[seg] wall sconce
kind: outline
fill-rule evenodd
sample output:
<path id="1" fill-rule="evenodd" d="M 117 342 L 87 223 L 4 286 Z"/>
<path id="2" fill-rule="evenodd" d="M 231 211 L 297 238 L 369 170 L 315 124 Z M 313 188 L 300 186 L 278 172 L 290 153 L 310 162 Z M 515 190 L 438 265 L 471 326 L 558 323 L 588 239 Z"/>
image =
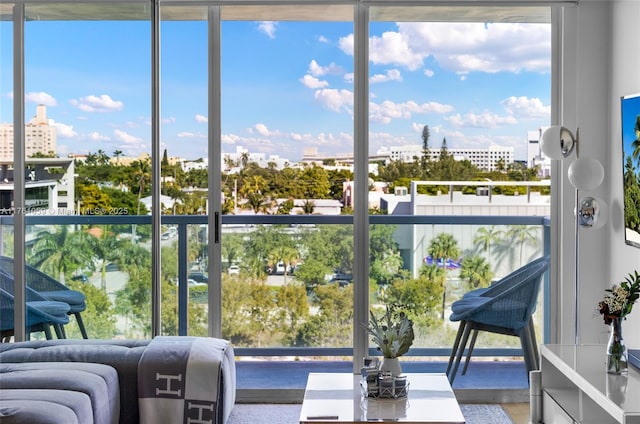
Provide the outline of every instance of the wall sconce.
<path id="1" fill-rule="evenodd" d="M 576 159 L 569 165 L 567 178 L 575 189 L 575 329 L 575 344 L 579 343 L 579 243 L 580 227 L 587 228 L 601 228 L 606 221 L 607 212 L 606 203 L 600 199 L 593 197 L 585 197 L 580 200 L 579 191 L 590 191 L 599 187 L 604 178 L 604 168 L 598 160 L 591 158 L 579 158 L 578 152 L 579 142 L 579 130 L 576 130 L 575 138 L 569 129 L 561 126 L 553 126 L 545 130 L 541 138 L 541 149 L 546 156 L 552 159 L 563 160 L 569 157 L 575 149 Z"/>

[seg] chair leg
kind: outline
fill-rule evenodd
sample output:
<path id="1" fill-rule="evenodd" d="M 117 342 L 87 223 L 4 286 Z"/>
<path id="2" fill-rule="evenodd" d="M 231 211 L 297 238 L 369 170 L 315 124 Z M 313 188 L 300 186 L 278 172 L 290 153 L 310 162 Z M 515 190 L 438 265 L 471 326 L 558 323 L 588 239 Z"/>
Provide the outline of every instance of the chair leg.
<path id="1" fill-rule="evenodd" d="M 54 331 L 58 339 L 62 339 L 66 338 L 66 337 L 63 326 L 59 324 L 53 324 Z"/>
<path id="2" fill-rule="evenodd" d="M 75 312 L 77 313 L 74 313 L 76 320 L 82 336 L 84 339 L 88 339 L 88 337 L 82 318 L 80 312 Z"/>
<path id="3" fill-rule="evenodd" d="M 461 358 L 466 347 L 472 326 L 469 322 L 465 322 L 465 326 L 464 331 L 462 338 L 462 342 L 458 349 L 453 369 L 449 375 L 450 384 L 453 384 Z"/>
<path id="4" fill-rule="evenodd" d="M 459 326 L 454 342 L 451 352 L 447 368 L 446 370 L 446 374 L 449 375 L 450 370 L 452 366 L 459 347 L 459 345 L 465 326 L 466 321 L 462 320 L 459 324 Z"/>
<path id="5" fill-rule="evenodd" d="M 529 321 L 528 328 L 529 332 L 532 351 L 532 358 L 534 362 L 534 369 L 539 371 L 540 367 L 539 353 L 538 346 L 533 321 L 531 318 Z"/>
<path id="6" fill-rule="evenodd" d="M 49 324 L 48 326 L 47 324 L 43 325 L 42 330 L 45 334 L 45 336 L 47 340 L 51 340 L 52 339 L 52 335 Z"/>
<path id="7" fill-rule="evenodd" d="M 531 371 L 535 369 L 535 362 L 530 335 L 530 332 L 528 326 L 526 326 L 519 331 L 519 336 L 521 343 L 527 374 Z"/>
<path id="8" fill-rule="evenodd" d="M 464 366 L 461 374 L 465 376 L 470 361 L 475 344 L 477 337 L 479 331 L 475 328 L 473 334 L 470 344 L 469 348 L 468 348 Z"/>

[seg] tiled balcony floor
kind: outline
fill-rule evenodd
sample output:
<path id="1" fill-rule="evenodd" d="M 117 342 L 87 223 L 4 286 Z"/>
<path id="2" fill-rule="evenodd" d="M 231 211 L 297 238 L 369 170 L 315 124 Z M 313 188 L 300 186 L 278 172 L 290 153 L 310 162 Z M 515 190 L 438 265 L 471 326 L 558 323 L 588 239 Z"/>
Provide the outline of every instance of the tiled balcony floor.
<path id="1" fill-rule="evenodd" d="M 291 402 L 298 402 L 302 400 L 308 372 L 352 372 L 352 363 L 347 361 L 289 361 L 269 360 L 259 361 L 238 359 L 236 363 L 238 395 L 239 400 L 250 402 L 256 401 Z M 459 400 L 470 402 L 528 402 L 529 390 L 526 370 L 523 362 L 511 360 L 500 361 L 472 360 L 465 376 L 461 375 L 462 363 L 454 381 L 453 388 Z M 445 373 L 447 363 L 442 361 L 408 361 L 402 363 L 403 371 L 409 373 Z"/>

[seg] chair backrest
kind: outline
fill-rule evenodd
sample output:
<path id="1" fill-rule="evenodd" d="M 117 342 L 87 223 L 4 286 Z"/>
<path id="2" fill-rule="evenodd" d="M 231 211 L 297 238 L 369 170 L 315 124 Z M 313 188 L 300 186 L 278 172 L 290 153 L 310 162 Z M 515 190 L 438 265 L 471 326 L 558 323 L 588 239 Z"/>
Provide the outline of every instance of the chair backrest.
<path id="1" fill-rule="evenodd" d="M 27 264 L 25 267 L 25 277 L 27 284 L 27 286 L 39 292 L 47 291 L 66 290 L 70 290 L 67 286 L 59 282 L 59 281 L 36 268 Z M 5 256 L 0 256 L 0 270 L 5 272 L 13 278 L 14 274 L 14 262 L 12 258 Z"/>
<path id="2" fill-rule="evenodd" d="M 524 271 L 520 269 L 506 277 L 500 292 L 496 294 L 476 310 L 469 312 L 469 319 L 491 325 L 514 329 L 519 329 L 527 325 L 536 306 L 542 278 L 550 263 L 549 257 L 545 256 L 527 265 Z"/>
<path id="3" fill-rule="evenodd" d="M 521 281 L 531 272 L 539 268 L 541 264 L 546 264 L 547 269 L 551 259 L 547 256 L 543 256 L 524 265 L 508 274 L 499 280 L 491 284 L 491 286 L 484 292 L 480 296 L 493 297 L 501 293 Z"/>
<path id="4" fill-rule="evenodd" d="M 14 280 L 12 276 L 8 274 L 5 270 L 0 268 L 0 288 L 10 294 L 10 295 L 15 296 L 14 284 Z M 43 296 L 33 289 L 27 286 L 25 290 L 26 301 L 46 301 L 47 299 Z"/>

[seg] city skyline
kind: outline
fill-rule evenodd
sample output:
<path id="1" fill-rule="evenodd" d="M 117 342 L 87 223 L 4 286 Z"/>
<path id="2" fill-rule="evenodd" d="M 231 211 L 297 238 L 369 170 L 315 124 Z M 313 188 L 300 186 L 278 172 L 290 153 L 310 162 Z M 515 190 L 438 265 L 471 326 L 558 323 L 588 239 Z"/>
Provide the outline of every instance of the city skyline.
<path id="1" fill-rule="evenodd" d="M 439 147 L 445 137 L 450 148 L 488 148 L 492 145 L 513 146 L 515 160 L 527 159 L 527 132 L 550 124 L 550 24 L 394 23 L 370 23 L 370 154 L 384 147 L 420 144 L 423 125 L 430 126 L 430 147 Z M 222 154 L 235 152 L 237 147 L 298 162 L 305 147 L 316 147 L 320 154 L 333 155 L 353 151 L 353 24 L 348 22 L 291 22 L 223 21 L 222 26 Z M 148 22 L 57 22 L 25 22 L 26 121 L 33 116 L 37 104 L 45 104 L 52 124 L 57 128 L 59 156 L 102 151 L 111 156 L 116 149 L 131 157 L 150 152 L 150 55 Z M 161 25 L 161 148 L 176 156 L 193 159 L 207 156 L 207 27 L 204 21 L 171 22 Z M 12 91 L 11 23 L 0 22 L 0 123 L 12 122 Z"/>

